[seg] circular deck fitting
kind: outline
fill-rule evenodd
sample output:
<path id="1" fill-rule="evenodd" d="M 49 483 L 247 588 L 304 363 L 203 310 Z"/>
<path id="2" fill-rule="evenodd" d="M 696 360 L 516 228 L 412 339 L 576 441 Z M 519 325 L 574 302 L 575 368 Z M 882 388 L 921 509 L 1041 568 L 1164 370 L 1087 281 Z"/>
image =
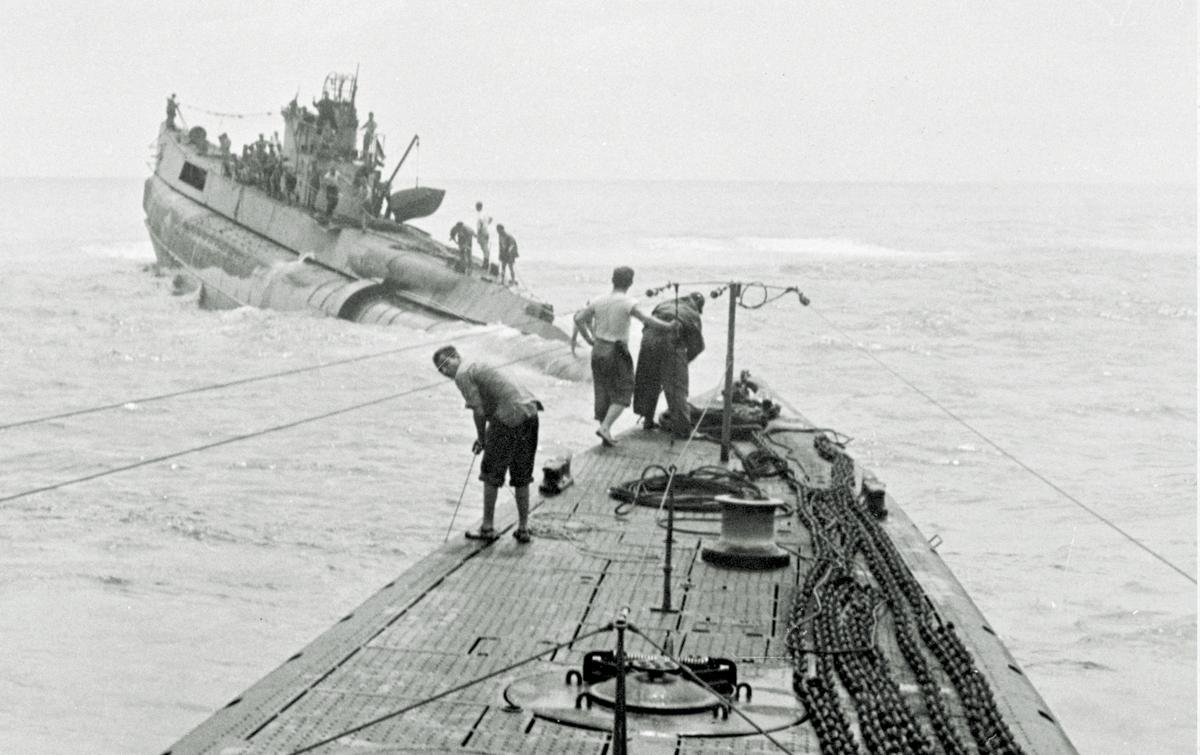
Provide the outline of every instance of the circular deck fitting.
<path id="1" fill-rule="evenodd" d="M 675 683 L 651 682 L 634 679 L 650 672 L 635 672 L 627 675 L 627 699 L 632 703 L 635 687 L 642 699 L 635 711 L 632 704 L 627 706 L 627 725 L 630 736 L 733 737 L 757 735 L 760 731 L 733 710 L 721 711 L 721 707 L 730 705 L 679 675 L 667 673 L 660 678 L 676 678 L 685 686 L 675 687 Z M 510 706 L 529 711 L 538 718 L 561 725 L 603 732 L 612 730 L 614 713 L 610 703 L 587 704 L 597 693 L 611 695 L 613 680 L 591 686 L 563 682 L 565 675 L 561 669 L 532 674 L 513 680 L 504 691 L 504 699 Z M 754 703 L 733 701 L 732 705 L 764 731 L 776 731 L 796 725 L 807 718 L 805 709 L 790 690 L 791 668 L 783 666 L 755 685 Z M 674 710 L 653 710 L 665 700 Z M 698 713 L 680 710 L 694 703 L 699 706 Z M 672 690 L 660 700 L 655 697 L 666 689 Z M 695 689 L 707 696 L 696 695 Z"/>
<path id="2" fill-rule="evenodd" d="M 635 672 L 626 676 L 626 710 L 633 713 L 662 714 L 685 714 L 716 711 L 723 704 L 720 698 L 702 687 L 682 677 L 677 668 L 673 672 L 660 669 Z M 590 686 L 587 695 L 594 702 L 612 709 L 616 703 L 616 678 Z"/>
<path id="3" fill-rule="evenodd" d="M 654 656 L 634 657 L 630 660 L 628 664 L 631 669 L 635 671 L 639 671 L 662 674 L 667 673 L 679 673 L 680 669 L 680 665 L 667 656 L 659 655 Z"/>
<path id="4" fill-rule="evenodd" d="M 782 568 L 790 563 L 789 554 L 775 544 L 775 510 L 784 503 L 776 499 L 750 500 L 727 495 L 715 497 L 721 506 L 722 516 L 721 537 L 715 545 L 703 547 L 701 555 L 706 562 L 722 567 L 759 570 Z"/>

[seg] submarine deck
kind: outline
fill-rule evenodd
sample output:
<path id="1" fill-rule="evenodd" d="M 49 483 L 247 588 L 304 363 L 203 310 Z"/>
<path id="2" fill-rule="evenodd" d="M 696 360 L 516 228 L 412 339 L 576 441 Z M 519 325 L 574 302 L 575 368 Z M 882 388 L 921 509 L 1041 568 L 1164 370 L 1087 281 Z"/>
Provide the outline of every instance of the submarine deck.
<path id="1" fill-rule="evenodd" d="M 669 638 L 677 655 L 725 657 L 736 661 L 741 681 L 750 682 L 755 698 L 735 704 L 728 721 L 706 714 L 685 725 L 670 716 L 629 717 L 629 752 L 685 754 L 763 752 L 821 753 L 815 728 L 791 688 L 792 665 L 786 645 L 791 607 L 812 560 L 812 537 L 795 514 L 776 518 L 776 541 L 792 554 L 787 567 L 762 571 L 725 569 L 706 562 L 700 552 L 719 536 L 719 514 L 678 513 L 672 557 L 672 612 L 663 612 L 664 512 L 645 506 L 629 506 L 618 515 L 608 487 L 639 478 L 648 464 L 675 465 L 682 471 L 717 464 L 719 446 L 706 440 L 671 441 L 666 434 L 637 430 L 626 433 L 615 448 L 594 447 L 572 458 L 574 485 L 551 497 L 534 495 L 530 544 L 522 545 L 508 535 L 515 526 L 515 508 L 504 494 L 497 511 L 498 540 L 489 544 L 466 540 L 458 533 L 171 747 L 167 754 L 298 752 L 329 739 L 313 752 L 610 753 L 614 745 L 610 731 L 563 725 L 533 706 L 512 705 L 538 688 L 563 687 L 566 669 L 579 668 L 587 652 L 614 647 L 615 632 L 600 632 L 627 607 L 629 624 L 645 634 L 625 633 L 627 653 L 651 656 Z M 995 696 L 996 706 L 1020 748 L 1029 753 L 1074 753 L 1074 748 L 1020 668 L 922 534 L 888 496 L 884 530 L 942 618 L 952 622 Z M 775 422 L 775 437 L 818 483 L 830 467 L 813 450 L 814 431 L 795 414 Z M 896 669 L 905 699 L 920 697 L 894 640 L 880 632 L 879 648 Z M 756 481 L 769 496 L 793 503 L 796 498 L 777 477 Z M 951 710 L 954 727 L 966 731 L 962 708 Z M 746 720 L 760 721 L 771 737 L 747 729 Z M 576 716 L 604 721 L 605 710 Z M 338 736 L 377 719 L 384 719 L 345 736 Z M 967 734 L 968 751 L 981 751 Z M 737 442 L 743 454 L 754 444 Z M 740 467 L 736 453 L 727 466 Z"/>

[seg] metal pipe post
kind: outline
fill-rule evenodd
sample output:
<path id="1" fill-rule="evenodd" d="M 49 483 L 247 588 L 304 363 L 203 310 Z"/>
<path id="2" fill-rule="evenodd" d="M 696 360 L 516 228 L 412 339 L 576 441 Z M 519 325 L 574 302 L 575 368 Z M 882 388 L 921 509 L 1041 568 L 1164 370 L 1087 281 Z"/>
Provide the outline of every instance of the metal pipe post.
<path id="1" fill-rule="evenodd" d="M 626 617 L 623 615 L 614 622 L 617 633 L 616 652 L 617 675 L 616 680 L 616 693 L 612 737 L 612 755 L 628 755 L 627 740 L 626 711 L 626 688 L 625 681 L 626 661 L 624 645 L 624 636 L 628 624 Z"/>
<path id="2" fill-rule="evenodd" d="M 661 611 L 665 613 L 673 612 L 672 605 L 671 583 L 672 567 L 673 535 L 675 500 L 673 484 L 676 471 L 676 467 L 672 464 L 669 470 L 667 497 L 668 515 L 665 541 L 666 545 L 664 569 L 663 601 Z"/>
<path id="3" fill-rule="evenodd" d="M 720 462 L 724 463 L 728 461 L 730 456 L 731 438 L 733 383 L 735 330 L 736 311 L 741 289 L 741 282 L 732 282 L 729 287 L 729 306 L 726 362 L 725 385 L 722 419 Z"/>

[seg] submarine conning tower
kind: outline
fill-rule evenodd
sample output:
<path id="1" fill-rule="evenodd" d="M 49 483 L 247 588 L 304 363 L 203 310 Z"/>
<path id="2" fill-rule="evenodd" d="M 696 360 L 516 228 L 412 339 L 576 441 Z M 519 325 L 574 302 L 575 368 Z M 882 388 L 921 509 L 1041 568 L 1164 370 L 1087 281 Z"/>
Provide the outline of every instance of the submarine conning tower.
<path id="1" fill-rule="evenodd" d="M 261 138 L 235 152 L 225 134 L 215 146 L 201 125 L 184 130 L 165 122 L 159 132 L 154 168 L 143 195 L 146 221 L 161 266 L 181 268 L 203 286 L 209 302 L 280 309 L 314 309 L 330 315 L 373 322 L 396 322 L 405 311 L 425 325 L 452 318 L 475 324 L 501 323 L 525 333 L 564 342 L 569 336 L 554 324 L 554 308 L 523 291 L 498 284 L 489 272 L 465 267 L 458 252 L 415 226 L 378 216 L 385 197 L 394 217 L 415 218 L 435 212 L 445 192 L 424 188 L 387 194 L 404 157 L 386 181 L 380 182 L 382 147 L 371 118 L 361 145 L 356 143 L 360 125 L 355 104 L 357 77 L 330 73 L 313 111 L 294 98 L 281 111 L 284 121 L 283 140 Z M 399 209 L 393 200 L 403 193 L 409 202 Z M 279 265 L 298 264 L 281 275 Z"/>

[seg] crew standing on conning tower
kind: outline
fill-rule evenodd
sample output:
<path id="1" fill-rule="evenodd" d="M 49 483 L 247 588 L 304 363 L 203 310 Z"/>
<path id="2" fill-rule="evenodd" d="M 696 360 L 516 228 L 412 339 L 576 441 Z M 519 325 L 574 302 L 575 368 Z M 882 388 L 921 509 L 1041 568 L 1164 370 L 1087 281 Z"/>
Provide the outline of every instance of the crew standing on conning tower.
<path id="1" fill-rule="evenodd" d="M 364 162 L 370 164 L 370 157 L 374 151 L 373 146 L 376 127 L 376 123 L 373 118 L 373 112 L 369 112 L 367 121 L 360 128 L 363 132 L 362 150 L 360 156 Z"/>

